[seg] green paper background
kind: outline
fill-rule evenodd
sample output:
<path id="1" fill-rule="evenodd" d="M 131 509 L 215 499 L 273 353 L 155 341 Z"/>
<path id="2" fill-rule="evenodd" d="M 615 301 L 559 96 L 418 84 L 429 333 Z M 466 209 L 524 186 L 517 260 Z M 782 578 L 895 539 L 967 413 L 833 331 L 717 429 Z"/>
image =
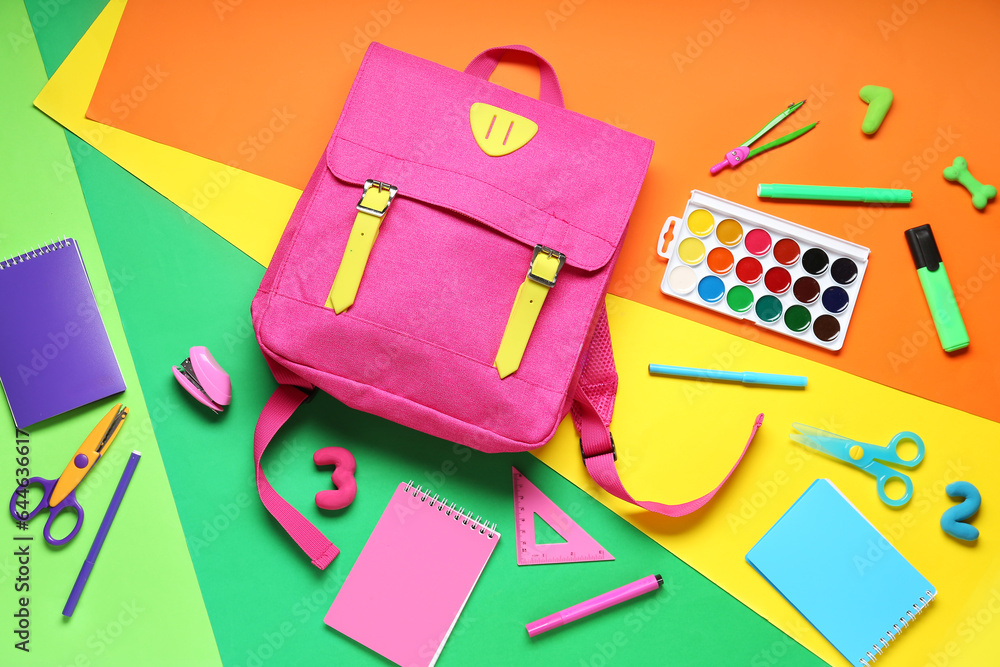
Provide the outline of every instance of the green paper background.
<path id="1" fill-rule="evenodd" d="M 148 403 L 164 411 L 154 426 L 223 663 L 227 665 L 298 664 L 308 662 L 384 665 L 388 662 L 323 625 L 323 616 L 398 482 L 411 479 L 497 523 L 502 538 L 441 657 L 439 665 L 526 664 L 582 665 L 639 664 L 719 665 L 822 664 L 813 655 L 530 455 L 484 455 L 349 409 L 322 393 L 290 420 L 265 457 L 265 468 L 274 486 L 343 550 L 326 571 L 317 570 L 259 503 L 253 481 L 252 432 L 257 415 L 275 384 L 254 341 L 248 308 L 264 269 L 79 139 L 69 138 L 102 252 L 110 271 L 129 270 L 135 277 L 117 298 Z M 616 556 L 617 561 L 519 568 L 514 557 L 511 464 L 519 469 Z M 652 572 L 660 572 L 669 585 L 662 591 L 529 641 L 523 623 Z M 168 370 L 184 358 L 190 345 L 207 345 L 233 378 L 233 405 L 217 417 L 185 395 Z M 317 469 L 311 462 L 312 451 L 331 444 L 349 448 L 358 460 L 358 498 L 349 508 L 335 512 L 319 511 L 313 501 L 314 492 L 330 487 L 329 469 Z M 36 27 L 40 47 L 50 74 L 99 12 L 102 2 L 82 0 Z M 28 0 L 34 17 L 44 3 Z M 421 600 L 411 600 L 414 614 L 420 613 Z"/>
<path id="2" fill-rule="evenodd" d="M 163 465 L 114 299 L 132 290 L 132 267 L 120 264 L 106 273 L 63 130 L 30 104 L 47 79 L 23 4 L 0 2 L 0 70 L 3 74 L 3 93 L 0 97 L 0 146 L 0 200 L 4 205 L 0 226 L 0 255 L 9 256 L 63 235 L 77 239 L 94 291 L 127 385 L 126 392 L 42 422 L 29 429 L 31 475 L 57 478 L 73 453 L 100 418 L 119 400 L 130 406 L 130 414 L 117 439 L 76 491 L 85 512 L 84 524 L 76 538 L 63 547 L 50 547 L 41 536 L 47 513 L 39 514 L 22 532 L 10 518 L 0 519 L 0 612 L 3 618 L 0 665 L 137 664 L 134 656 L 143 655 L 142 665 L 218 665 L 219 657 Z M 132 449 L 144 454 L 72 619 L 60 615 Z M 15 426 L 5 403 L 0 408 L 0 493 L 11 493 L 15 487 Z M 15 648 L 14 617 L 21 596 L 29 598 L 30 630 L 29 654 Z M 20 545 L 29 545 L 29 591 L 17 591 L 20 564 L 14 554 Z M 0 304 L 4 314 L 0 326 L 14 326 L 30 313 L 11 312 Z M 55 535 L 68 533 L 73 519 L 69 513 L 56 522 Z M 32 537 L 31 542 L 13 540 L 17 537 Z"/>

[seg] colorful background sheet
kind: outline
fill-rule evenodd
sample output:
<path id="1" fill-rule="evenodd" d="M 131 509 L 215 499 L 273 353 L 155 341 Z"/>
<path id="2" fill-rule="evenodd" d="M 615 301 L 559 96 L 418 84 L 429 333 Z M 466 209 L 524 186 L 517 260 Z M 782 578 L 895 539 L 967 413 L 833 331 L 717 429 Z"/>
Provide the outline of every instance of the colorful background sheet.
<path id="1" fill-rule="evenodd" d="M 0 200 L 5 208 L 0 229 L 0 255 L 10 256 L 64 234 L 78 241 L 101 313 L 128 388 L 124 393 L 49 419 L 28 429 L 28 467 L 31 476 L 58 477 L 77 448 L 114 403 L 123 402 L 131 408 L 127 420 L 105 456 L 84 479 L 75 493 L 86 514 L 78 536 L 62 548 L 47 545 L 41 533 L 49 514 L 39 514 L 22 531 L 7 515 L 8 496 L 14 491 L 19 467 L 15 427 L 6 403 L 0 403 L 0 492 L 4 516 L 0 518 L 0 612 L 5 620 L 4 640 L 0 645 L 0 665 L 138 664 L 136 656 L 144 656 L 143 665 L 219 665 L 219 657 L 151 423 L 171 420 L 172 404 L 153 399 L 147 408 L 118 313 L 115 299 L 134 290 L 137 267 L 133 262 L 117 263 L 106 271 L 63 130 L 31 106 L 31 99 L 47 79 L 23 4 L 8 2 L 0 4 L 0 68 L 4 73 L 4 93 L 0 98 L 0 142 L 4 147 L 4 159 L 0 161 Z M 142 452 L 141 460 L 74 615 L 68 620 L 61 613 L 133 448 Z M 20 596 L 28 598 L 30 640 L 26 654 L 14 646 L 20 640 L 14 633 Z M 74 520 L 70 512 L 55 521 L 53 535 L 66 535 Z M 2 326 L 15 326 L 27 314 L 4 310 Z M 15 552 L 23 545 L 29 550 L 26 562 Z"/>
<path id="2" fill-rule="evenodd" d="M 188 543 L 224 665 L 296 664 L 322 657 L 338 664 L 384 664 L 383 659 L 334 633 L 321 620 L 398 481 L 411 478 L 490 517 L 512 538 L 513 512 L 510 465 L 515 464 L 598 540 L 619 545 L 623 552 L 615 562 L 528 568 L 516 566 L 513 539 L 504 537 L 443 652 L 440 665 L 504 664 L 514 651 L 528 660 L 598 664 L 611 658 L 632 664 L 653 664 L 667 654 L 683 664 L 718 664 L 733 659 L 749 664 L 777 647 L 792 665 L 819 665 L 813 655 L 528 454 L 488 457 L 345 408 L 326 396 L 318 398 L 293 419 L 265 459 L 265 468 L 278 489 L 330 535 L 343 552 L 326 571 L 315 570 L 259 503 L 254 489 L 250 437 L 258 412 L 274 385 L 254 340 L 249 320 L 248 303 L 264 269 L 81 141 L 71 137 L 71 146 L 110 272 L 129 266 L 135 278 L 118 296 L 128 334 L 134 340 L 138 372 L 151 402 L 169 406 L 170 418 L 155 423 Z M 575 601 L 580 580 L 592 582 L 595 593 L 656 570 L 671 584 L 657 599 L 650 598 L 531 643 L 522 624 Z M 182 391 L 168 371 L 196 343 L 206 344 L 235 379 L 233 405 L 215 418 Z M 322 513 L 314 507 L 313 493 L 329 486 L 329 469 L 316 469 L 309 460 L 314 449 L 335 444 L 349 447 L 358 459 L 359 498 L 345 511 Z M 75 25 L 80 35 L 88 22 L 74 17 L 37 31 L 51 69 Z M 726 637 L 716 637 L 720 622 L 727 627 Z"/>
<path id="3" fill-rule="evenodd" d="M 112 0 L 83 38 L 78 34 L 60 45 L 59 67 L 34 103 L 72 132 L 120 164 L 133 174 L 233 243 L 261 264 L 267 264 L 300 193 L 292 187 L 86 119 L 85 112 L 124 6 L 124 0 Z M 63 20 L 84 14 L 80 11 L 89 5 L 89 19 L 104 3 L 89 2 L 82 6 L 76 2 L 50 18 L 44 9 L 36 10 L 44 25 L 36 27 L 44 46 L 61 28 Z"/>
<path id="4" fill-rule="evenodd" d="M 342 54 L 335 35 L 352 22 L 371 20 L 390 25 L 414 13 L 400 1 L 394 13 L 384 7 L 371 16 L 363 5 L 294 0 L 277 3 L 206 3 L 199 0 L 176 0 L 168 4 L 157 2 L 130 2 L 125 11 L 106 66 L 87 112 L 89 118 L 303 190 L 331 132 L 343 102 L 344 83 L 349 84 L 362 57 Z M 364 51 L 350 45 L 353 55 Z M 182 35 L 184 48 L 176 48 Z"/>
<path id="5" fill-rule="evenodd" d="M 128 6 L 90 110 L 90 116 L 221 161 L 200 184 L 167 195 L 182 204 L 235 170 L 224 163 L 302 187 L 334 124 L 369 38 L 458 69 L 485 47 L 514 42 L 530 44 L 550 60 L 559 75 L 569 108 L 657 140 L 658 146 L 611 287 L 612 293 L 792 352 L 905 391 L 993 419 L 1000 419 L 1000 404 L 989 398 L 1000 389 L 1000 350 L 988 343 L 1000 322 L 1000 261 L 988 249 L 1000 242 L 1000 228 L 988 222 L 997 209 L 975 212 L 965 191 L 940 176 L 955 155 L 964 155 L 981 180 L 996 182 L 989 145 L 1000 92 L 988 85 L 1000 49 L 991 35 L 1000 24 L 1000 6 L 990 2 L 915 4 L 854 1 L 807 8 L 790 0 L 763 4 L 748 0 L 676 6 L 649 3 L 630 13 L 613 4 L 559 5 L 536 1 L 508 3 L 503 13 L 488 5 L 399 3 L 394 14 L 378 3 L 290 12 L 283 6 L 174 4 L 132 1 Z M 871 247 L 872 261 L 844 351 L 834 355 L 664 297 L 658 287 L 665 266 L 655 254 L 655 240 L 665 217 L 681 213 L 691 188 L 706 190 Z M 932 221 L 962 306 L 973 344 L 968 352 L 950 358 L 939 349 L 902 233 L 904 229 Z M 905 187 L 916 191 L 913 205 L 899 208 L 760 202 L 754 194 L 759 181 Z M 804 98 L 808 103 L 773 135 L 821 119 L 811 135 L 733 171 L 710 177 L 707 169 L 789 103 Z M 273 242 L 287 217 L 255 215 L 238 223 L 208 224 L 260 260 L 262 238 Z M 877 136 L 866 137 L 859 128 L 866 109 L 856 92 L 869 82 L 889 86 L 897 94 L 894 106 Z M 520 60 L 499 72 L 493 81 L 536 95 L 537 73 Z M 280 132 L 271 130 L 276 108 L 296 115 Z M 96 75 L 106 52 L 96 48 L 89 57 Z M 289 210 L 284 193 L 270 210 Z M 443 26 L 451 26 L 448 40 L 439 38 Z M 809 25 L 824 26 L 820 40 Z M 149 70 L 169 73 L 155 81 Z M 259 149 L 246 142 L 257 133 Z M 269 49 L 258 48 L 264 33 Z"/>
<path id="6" fill-rule="evenodd" d="M 878 364 L 891 348 L 886 337 L 899 325 L 877 321 L 877 317 L 896 308 L 906 316 L 921 313 L 922 300 L 902 238 L 902 229 L 929 221 L 948 220 L 937 235 L 956 283 L 956 263 L 970 271 L 984 249 L 996 244 L 986 216 L 975 214 L 965 193 L 940 179 L 940 169 L 951 160 L 945 149 L 964 153 L 972 165 L 989 166 L 988 157 L 977 158 L 975 137 L 989 136 L 985 112 L 997 91 L 976 89 L 988 69 L 989 58 L 970 59 L 969 50 L 993 50 L 993 42 L 977 33 L 997 24 L 995 9 L 974 4 L 948 10 L 930 5 L 918 5 L 908 14 L 890 4 L 826 7 L 825 25 L 837 27 L 838 40 L 807 40 L 794 29 L 815 17 L 815 11 L 789 5 L 761 7 L 754 3 L 720 3 L 717 14 L 703 8 L 670 7 L 670 21 L 637 21 L 634 16 L 588 4 L 569 9 L 537 5 L 527 15 L 522 9 L 515 19 L 499 15 L 459 38 L 462 53 L 446 54 L 457 42 L 431 39 L 435 32 L 400 28 L 404 18 L 434 16 L 435 8 L 403 4 L 404 11 L 381 31 L 378 40 L 460 69 L 474 53 L 493 43 L 525 42 L 537 48 L 552 61 L 561 77 L 570 107 L 655 139 L 663 135 L 647 185 L 643 191 L 613 287 L 616 292 L 738 334 L 724 333 L 619 299 L 610 299 L 612 327 L 623 382 L 614 425 L 625 480 L 637 496 L 669 501 L 681 501 L 705 492 L 724 473 L 745 437 L 752 415 L 762 408 L 768 415 L 758 441 L 729 486 L 700 514 L 681 520 L 659 519 L 616 501 L 607 505 L 828 660 L 839 660 L 831 648 L 743 562 L 743 554 L 815 477 L 831 477 L 859 507 L 942 592 L 930 611 L 879 661 L 888 664 L 984 664 L 997 652 L 997 633 L 991 631 L 999 580 L 995 547 L 989 538 L 997 523 L 987 504 L 975 521 L 984 534 L 975 548 L 944 538 L 936 522 L 950 503 L 940 489 L 957 474 L 977 484 L 987 500 L 996 494 L 996 485 L 984 478 L 996 465 L 997 424 L 896 392 L 768 347 L 777 346 L 856 372 L 863 369 L 879 381 L 992 417 L 997 406 L 987 403 L 997 381 L 994 352 L 977 342 L 976 330 L 991 322 L 983 312 L 996 305 L 996 289 L 985 272 L 965 311 L 975 349 L 945 364 L 932 334 L 913 341 L 914 352 L 898 373 L 884 374 Z M 143 348 L 149 359 L 135 358 L 147 394 L 189 401 L 163 372 L 166 367 L 180 360 L 195 337 L 230 356 L 219 361 L 239 369 L 246 362 L 248 398 L 217 422 L 189 429 L 177 419 L 156 427 L 161 440 L 178 449 L 174 463 L 165 453 L 165 462 L 175 488 L 190 473 L 189 457 L 207 452 L 215 469 L 246 454 L 246 481 L 227 475 L 225 483 L 231 485 L 204 508 L 189 494 L 178 493 L 178 507 L 224 661 L 247 663 L 260 648 L 284 632 L 281 617 L 294 621 L 305 591 L 324 598 L 315 574 L 306 572 L 295 549 L 254 500 L 240 511 L 248 527 L 239 529 L 236 522 L 213 539 L 201 535 L 237 504 L 252 472 L 244 439 L 270 384 L 253 342 L 246 307 L 262 271 L 138 184 L 79 141 L 71 141 L 105 256 L 132 257 L 147 243 L 155 249 L 143 263 L 146 289 L 134 291 L 130 305 L 120 299 L 126 329 L 132 336 L 152 338 Z M 691 187 L 699 187 L 842 236 L 851 236 L 845 226 L 867 211 L 873 219 L 854 240 L 873 247 L 873 260 L 845 352 L 837 357 L 809 350 L 769 335 L 666 300 L 657 290 L 663 267 L 655 257 L 652 243 L 666 215 L 680 213 Z M 693 600 L 677 607 L 650 645 L 645 632 L 634 643 L 630 634 L 615 655 L 648 662 L 669 655 L 680 664 L 800 662 L 809 658 L 784 635 L 767 633 L 768 626 L 739 619 L 733 642 L 753 642 L 751 649 L 726 644 L 735 630 L 713 605 L 698 606 Z M 321 444 L 348 442 L 365 466 L 395 466 L 385 478 L 420 468 L 427 479 L 438 480 L 447 460 L 463 470 L 449 446 L 346 409 L 327 399 L 319 399 L 320 409 L 333 415 L 334 425 L 312 411 L 292 422 L 310 438 L 303 451 L 283 462 L 276 451 L 270 456 L 287 469 L 292 460 L 308 460 L 308 453 Z M 912 475 L 917 486 L 916 498 L 902 511 L 891 511 L 877 500 L 873 479 L 843 464 L 804 452 L 785 438 L 792 421 L 803 421 L 883 445 L 898 430 L 909 429 L 919 432 L 928 444 L 927 460 Z M 755 203 L 752 184 L 758 181 L 893 185 L 883 181 L 897 178 L 916 191 L 917 201 L 911 209 L 892 210 Z M 750 173 L 753 163 L 719 181 L 707 180 L 707 166 L 773 116 L 782 105 L 808 94 L 810 99 L 793 128 L 822 117 L 824 122 L 810 136 L 757 161 L 756 173 Z M 810 375 L 811 386 L 803 393 L 646 377 L 644 365 L 651 361 Z M 509 511 L 507 463 L 530 466 L 530 457 L 482 457 L 472 453 L 467 475 L 444 476 L 444 493 L 482 501 L 482 511 L 501 518 Z M 49 86 L 40 100 L 48 111 L 111 155 L 112 137 L 131 137 L 109 128 L 94 136 L 88 130 L 104 127 L 82 119 L 90 92 L 60 83 L 60 87 Z M 38 33 L 51 71 L 96 13 L 96 2 L 94 12 L 82 19 L 78 7 L 46 21 Z M 857 88 L 866 83 L 881 83 L 896 89 L 897 101 L 880 133 L 870 141 L 859 134 L 865 106 L 856 98 Z M 571 427 L 565 423 L 556 441 L 539 452 L 542 458 L 573 482 L 604 501 L 608 499 L 585 479 Z M 282 564 L 290 575 L 302 578 L 285 598 L 267 583 L 271 580 L 250 565 L 234 566 L 245 552 L 244 534 L 275 552 L 272 568 Z M 270 625 L 258 615 L 231 615 L 233 590 L 226 576 L 233 571 L 256 574 L 260 592 L 247 585 L 235 594 L 257 596 L 278 608 Z M 324 472 L 296 470 L 276 473 L 280 489 L 300 508 L 310 507 L 312 489 L 329 478 Z M 606 649 L 616 626 L 595 633 L 563 631 L 575 639 L 550 655 L 565 658 L 566 645 L 587 649 L 571 657 L 593 662 Z M 585 517 L 600 516 L 601 510 L 543 468 L 521 468 L 559 502 L 561 496 L 589 508 Z M 661 104 L 636 103 L 634 95 L 613 93 L 632 74 L 621 63 L 634 61 L 638 55 L 654 85 L 642 84 Z M 479 609 L 482 618 L 491 618 L 489 591 L 502 590 L 508 600 L 510 575 L 497 574 L 496 559 L 467 610 Z M 910 148 L 925 123 L 940 124 L 953 117 L 965 123 L 950 147 L 944 137 L 934 149 L 935 136 Z M 443 658 L 474 660 L 482 631 L 452 637 Z M 906 157 L 894 157 L 901 146 L 912 152 L 937 151 L 933 169 L 927 167 L 909 186 Z M 346 536 L 370 514 L 372 524 L 385 503 L 354 506 L 336 520 Z M 285 222 L 255 218 L 241 230 L 235 226 L 224 235 L 243 247 L 242 238 L 267 237 L 267 224 L 280 228 Z M 578 46 L 600 26 L 608 30 L 601 42 L 625 50 L 626 55 L 607 58 L 607 52 L 583 54 Z M 497 81 L 531 94 L 535 79 L 529 69 L 509 67 L 498 73 Z M 104 51 L 91 43 L 87 56 L 94 84 L 115 27 L 104 27 Z M 283 655 L 296 657 L 299 645 L 329 652 L 328 636 L 315 645 L 309 640 L 281 641 Z M 134 158 L 136 144 L 121 143 L 116 158 L 135 172 L 149 167 Z M 612 545 L 628 539 L 625 534 L 603 532 L 575 515 L 582 525 L 617 554 Z M 518 618 L 506 635 L 484 639 L 503 654 L 521 632 Z M 881 299 L 873 284 L 901 288 L 912 280 L 910 302 L 901 296 Z M 346 575 L 351 548 L 331 529 L 330 535 L 345 551 L 334 571 Z M 734 63 L 746 63 L 751 53 L 761 77 L 737 76 Z M 552 569 L 524 590 L 539 590 L 566 573 Z M 879 66 L 844 67 L 843 56 L 849 51 Z M 961 67 L 934 60 L 946 45 L 965 64 Z M 209 298 L 199 284 L 226 285 L 227 292 Z M 360 57 L 343 70 L 342 100 Z M 551 660 L 540 641 L 530 647 L 532 659 Z M 210 420 L 185 406 L 180 412 L 194 422 Z M 730 96 L 719 80 L 738 92 L 739 104 L 724 105 Z M 138 215 L 143 225 L 117 218 L 123 209 Z M 696 52 L 689 62 L 671 59 L 671 53 Z M 249 183 L 257 177 L 239 171 L 232 182 Z M 942 102 L 936 102 L 928 81 L 938 81 Z M 653 24 L 658 32 L 654 38 L 636 38 Z M 974 19 L 957 20 L 955 12 L 980 12 Z M 678 631 L 675 624 L 689 621 L 700 629 Z M 296 450 L 295 435 L 289 432 L 285 450 Z M 510 28 L 489 41 L 494 25 Z M 862 326 L 864 309 L 871 307 L 868 325 Z M 879 257 L 885 257 L 882 274 L 875 273 Z M 541 29 L 523 16 L 540 17 Z M 186 449 L 192 433 L 197 433 L 193 450 Z M 595 80 L 606 82 L 599 99 Z M 912 104 L 909 115 L 903 113 L 903 99 Z M 67 114 L 70 97 L 78 115 Z M 965 384 L 987 395 L 981 400 Z M 414 452 L 429 456 L 429 460 L 414 459 Z M 217 432 L 202 433 L 206 426 L 218 427 Z M 110 22 L 119 5 L 108 8 Z M 236 220 L 221 212 L 216 220 Z M 171 281 L 178 283 L 178 290 L 166 290 Z M 762 345 L 742 340 L 739 336 L 759 340 Z M 233 322 L 220 331 L 219 320 Z M 239 547 L 222 548 L 231 539 Z M 614 33 L 628 37 L 607 41 Z M 689 645 L 678 638 L 695 637 Z M 214 168 L 205 160 L 206 175 Z M 579 579 L 574 573 L 563 585 Z M 647 557 L 631 562 L 646 565 Z M 169 316 L 184 311 L 183 319 Z M 212 182 L 205 176 L 200 188 Z M 546 483 L 561 490 L 553 493 Z M 675 642 L 665 647 L 659 641 Z"/>
<path id="7" fill-rule="evenodd" d="M 325 627 L 321 619 L 399 480 L 414 479 L 496 521 L 503 533 L 514 536 L 509 465 L 518 465 L 600 539 L 617 544 L 624 553 L 617 561 L 551 569 L 516 567 L 513 538 L 502 540 L 443 653 L 441 665 L 479 663 L 483 655 L 506 656 L 512 652 L 541 661 L 590 660 L 619 631 L 624 639 L 612 650 L 634 664 L 654 662 L 657 655 L 670 654 L 687 663 L 724 661 L 734 655 L 747 662 L 767 647 L 790 643 L 784 635 L 528 455 L 493 457 L 475 453 L 351 410 L 324 396 L 297 415 L 264 461 L 275 487 L 330 535 L 344 553 L 323 573 L 308 565 L 292 542 L 261 506 L 254 489 L 249 437 L 258 412 L 274 384 L 252 336 L 246 301 L 260 280 L 262 268 L 126 175 L 99 154 L 81 159 L 81 173 L 94 213 L 95 225 L 110 263 L 140 262 L 147 268 L 136 276 L 136 289 L 121 298 L 129 333 L 144 342 L 137 361 L 149 394 L 177 406 L 176 417 L 157 426 L 185 530 L 224 664 L 249 664 L 272 654 L 284 665 L 305 662 L 320 654 L 343 664 L 381 664 L 383 660 Z M 552 596 L 584 578 L 603 588 L 609 577 L 638 577 L 646 569 L 659 568 L 678 586 L 672 597 L 624 612 L 529 645 L 522 623 L 556 606 Z M 237 380 L 232 406 L 219 418 L 213 417 L 183 393 L 166 370 L 195 341 L 206 344 Z M 314 507 L 313 493 L 329 486 L 329 470 L 313 467 L 310 453 L 329 444 L 349 447 L 358 459 L 359 498 L 345 512 L 323 513 Z M 711 640 L 721 617 L 731 629 L 723 643 Z M 129 221 L 112 212 L 125 199 L 136 213 Z M 809 653 L 795 646 L 794 662 L 810 664 Z M 205 471 L 223 471 L 208 484 Z M 211 291 L 197 289 L 204 281 L 215 286 Z M 185 250 L 164 254 L 163 247 Z"/>

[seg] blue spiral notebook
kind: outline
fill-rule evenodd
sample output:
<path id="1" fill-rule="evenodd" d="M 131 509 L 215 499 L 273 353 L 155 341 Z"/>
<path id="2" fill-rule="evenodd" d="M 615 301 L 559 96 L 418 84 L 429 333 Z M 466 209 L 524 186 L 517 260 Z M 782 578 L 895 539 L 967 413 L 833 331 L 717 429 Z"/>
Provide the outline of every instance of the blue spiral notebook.
<path id="1" fill-rule="evenodd" d="M 879 532 L 828 479 L 815 480 L 809 488 L 747 554 L 746 560 L 832 644 L 852 665 L 870 665 L 936 595 L 936 590 Z"/>

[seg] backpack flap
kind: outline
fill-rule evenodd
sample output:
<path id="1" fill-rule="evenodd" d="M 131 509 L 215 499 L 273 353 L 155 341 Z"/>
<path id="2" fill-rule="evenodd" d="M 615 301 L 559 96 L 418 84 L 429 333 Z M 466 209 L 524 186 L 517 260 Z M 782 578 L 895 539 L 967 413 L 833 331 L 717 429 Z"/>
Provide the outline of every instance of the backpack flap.
<path id="1" fill-rule="evenodd" d="M 267 312 L 257 325 L 262 347 L 298 374 L 351 406 L 487 451 L 529 449 L 547 442 L 565 413 L 597 310 L 601 305 L 624 231 L 651 157 L 653 142 L 600 122 L 375 43 L 369 49 L 323 159 L 279 247 Z M 528 316 L 537 318 L 528 329 L 519 366 L 503 380 L 494 365 L 519 293 Z M 335 275 L 364 232 L 365 256 L 350 305 L 340 313 L 328 306 Z M 562 254 L 566 262 L 552 288 L 538 288 L 525 278 L 540 246 Z M 395 187 L 395 195 L 380 219 L 361 212 L 358 207 L 367 180 Z M 547 294 L 543 306 L 533 313 L 537 293 Z M 522 145 L 502 154 L 512 137 Z"/>
<path id="2" fill-rule="evenodd" d="M 567 256 L 567 264 L 593 272 L 607 265 L 620 242 L 652 156 L 653 142 L 607 124 L 509 90 L 489 82 L 377 44 L 371 44 L 327 151 L 327 165 L 340 180 L 359 185 L 372 178 L 399 187 L 399 195 L 456 211 L 532 247 L 539 244 L 558 250 Z M 538 128 L 521 146 L 504 155 L 492 155 L 480 145 L 484 132 L 474 129 L 474 111 L 484 110 L 490 136 L 510 140 L 522 124 Z"/>
<path id="3" fill-rule="evenodd" d="M 320 569 L 339 553 L 326 537 L 275 492 L 259 467 L 262 455 L 279 427 L 316 386 L 348 405 L 483 451 L 527 450 L 549 441 L 572 402 L 585 465 L 599 485 L 614 496 L 661 514 L 678 517 L 702 506 L 721 488 L 680 506 L 637 500 L 628 494 L 615 468 L 615 446 L 608 430 L 616 380 L 603 302 L 620 244 L 651 158 L 653 142 L 564 109 L 554 70 L 540 56 L 542 101 L 529 98 L 485 81 L 504 53 L 519 46 L 487 50 L 461 73 L 377 44 L 370 45 L 334 133 L 284 233 L 251 309 L 259 343 L 281 386 L 263 410 L 254 438 L 258 488 L 265 505 Z"/>

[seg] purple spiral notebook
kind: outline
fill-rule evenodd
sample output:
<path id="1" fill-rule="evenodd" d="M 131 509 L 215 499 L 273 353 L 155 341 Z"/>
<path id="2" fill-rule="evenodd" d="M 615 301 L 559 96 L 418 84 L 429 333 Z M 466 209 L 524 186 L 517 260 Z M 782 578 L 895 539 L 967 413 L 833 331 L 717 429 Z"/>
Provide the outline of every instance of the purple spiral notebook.
<path id="1" fill-rule="evenodd" d="M 17 427 L 24 428 L 51 417 L 125 390 L 125 384 L 96 302 L 78 246 L 74 239 L 67 238 L 0 262 L 0 307 L 4 316 L 0 328 L 0 379 Z"/>

